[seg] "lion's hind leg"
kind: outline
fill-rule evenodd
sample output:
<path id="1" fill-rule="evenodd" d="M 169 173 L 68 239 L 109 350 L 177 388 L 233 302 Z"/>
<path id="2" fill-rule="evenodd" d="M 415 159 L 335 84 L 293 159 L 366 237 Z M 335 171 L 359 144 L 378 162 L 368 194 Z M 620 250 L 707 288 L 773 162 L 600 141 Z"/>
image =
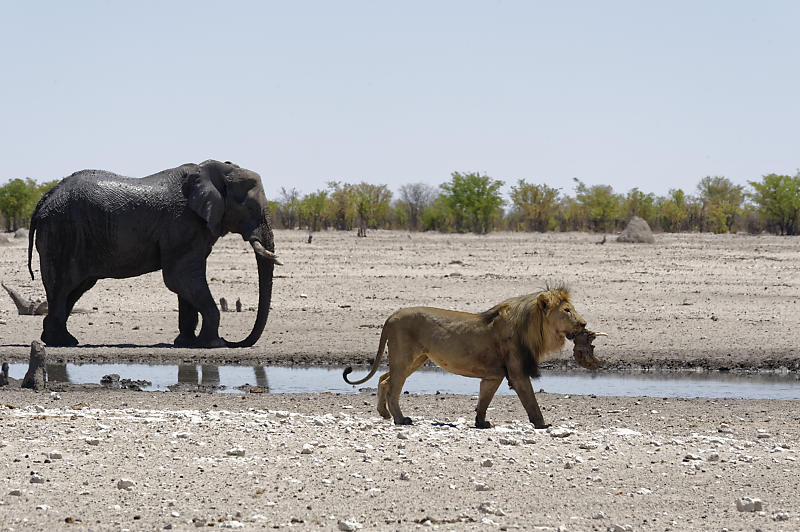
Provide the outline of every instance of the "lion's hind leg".
<path id="1" fill-rule="evenodd" d="M 387 405 L 388 385 L 387 381 L 390 379 L 390 372 L 385 372 L 379 379 L 377 395 L 378 398 L 377 407 L 379 413 L 383 418 L 388 419 L 392 416 L 391 415 Z"/>
<path id="2" fill-rule="evenodd" d="M 427 356 L 423 354 L 419 354 L 406 368 L 400 367 L 398 363 L 393 364 L 390 357 L 390 372 L 381 377 L 381 381 L 379 384 L 379 397 L 380 395 L 380 387 L 384 385 L 386 392 L 388 407 L 396 425 L 408 425 L 412 424 L 412 419 L 403 415 L 399 405 L 399 400 L 406 378 L 422 366 L 427 361 Z"/>
<path id="3" fill-rule="evenodd" d="M 480 429 L 491 428 L 492 424 L 486 420 L 486 412 L 491 401 L 494 395 L 502 382 L 503 377 L 497 378 L 485 378 L 481 380 L 478 404 L 476 408 L 476 412 L 475 426 Z"/>

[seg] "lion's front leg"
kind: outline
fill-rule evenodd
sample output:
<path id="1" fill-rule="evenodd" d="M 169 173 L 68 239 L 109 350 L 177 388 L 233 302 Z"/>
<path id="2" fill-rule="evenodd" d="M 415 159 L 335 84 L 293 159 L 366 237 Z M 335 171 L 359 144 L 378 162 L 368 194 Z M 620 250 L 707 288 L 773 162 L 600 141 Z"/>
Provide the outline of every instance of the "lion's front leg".
<path id="1" fill-rule="evenodd" d="M 502 382 L 503 377 L 498 378 L 485 378 L 481 380 L 478 404 L 476 408 L 476 413 L 475 426 L 480 429 L 491 428 L 492 424 L 486 420 L 486 413 L 489 405 L 494 395 Z"/>
<path id="2" fill-rule="evenodd" d="M 521 401 L 528 415 L 530 422 L 534 424 L 535 428 L 542 429 L 549 427 L 550 425 L 545 423 L 543 416 L 534 393 L 530 379 L 523 371 L 512 371 L 509 367 L 508 372 L 509 382 Z"/>

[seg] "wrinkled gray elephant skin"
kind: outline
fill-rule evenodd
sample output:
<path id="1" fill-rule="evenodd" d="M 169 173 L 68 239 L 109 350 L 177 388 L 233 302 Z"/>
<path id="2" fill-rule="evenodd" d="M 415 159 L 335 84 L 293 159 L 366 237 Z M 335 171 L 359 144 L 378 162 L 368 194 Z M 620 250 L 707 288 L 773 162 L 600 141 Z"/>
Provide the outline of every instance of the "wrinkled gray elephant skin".
<path id="1" fill-rule="evenodd" d="M 34 244 L 39 254 L 42 281 L 47 295 L 48 313 L 43 322 L 42 341 L 51 346 L 75 346 L 79 341 L 67 331 L 67 320 L 77 300 L 101 278 L 126 278 L 161 270 L 166 287 L 178 295 L 179 335 L 173 344 L 180 347 L 250 347 L 258 340 L 267 321 L 271 297 L 274 265 L 278 262 L 274 252 L 274 241 L 267 202 L 259 174 L 230 163 L 210 160 L 199 164 L 187 164 L 142 178 L 130 178 L 99 170 L 84 170 L 65 178 L 41 198 L 33 214 L 29 235 L 28 264 L 32 279 L 31 257 Z M 230 232 L 239 233 L 253 248 L 258 270 L 259 300 L 255 324 L 247 338 L 239 342 L 227 342 L 218 335 L 220 315 L 206 281 L 206 263 L 216 239 Z M 202 326 L 197 334 L 198 316 L 202 316 Z"/>

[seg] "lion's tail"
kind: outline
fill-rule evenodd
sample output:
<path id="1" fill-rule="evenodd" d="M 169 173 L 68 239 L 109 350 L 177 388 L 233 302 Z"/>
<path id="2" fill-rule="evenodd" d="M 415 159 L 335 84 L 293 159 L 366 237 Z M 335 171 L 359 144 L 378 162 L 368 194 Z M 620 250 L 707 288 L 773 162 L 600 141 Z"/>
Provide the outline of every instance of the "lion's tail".
<path id="1" fill-rule="evenodd" d="M 388 337 L 388 331 L 389 327 L 388 324 L 384 324 L 381 335 L 378 351 L 369 374 L 360 380 L 354 381 L 349 381 L 348 376 L 353 370 L 351 365 L 344 369 L 343 374 L 343 379 L 349 384 L 354 385 L 361 384 L 372 378 L 377 371 L 385 349 Z"/>

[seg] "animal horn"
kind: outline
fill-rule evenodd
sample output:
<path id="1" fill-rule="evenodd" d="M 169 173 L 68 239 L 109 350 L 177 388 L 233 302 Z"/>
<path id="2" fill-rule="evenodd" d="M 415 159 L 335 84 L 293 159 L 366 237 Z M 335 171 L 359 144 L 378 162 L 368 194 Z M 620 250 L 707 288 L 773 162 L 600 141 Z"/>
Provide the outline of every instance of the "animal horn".
<path id="1" fill-rule="evenodd" d="M 280 261 L 275 253 L 270 251 L 263 247 L 263 245 L 258 240 L 253 240 L 250 242 L 255 252 L 263 257 L 273 262 L 277 265 L 281 265 L 284 264 Z"/>

